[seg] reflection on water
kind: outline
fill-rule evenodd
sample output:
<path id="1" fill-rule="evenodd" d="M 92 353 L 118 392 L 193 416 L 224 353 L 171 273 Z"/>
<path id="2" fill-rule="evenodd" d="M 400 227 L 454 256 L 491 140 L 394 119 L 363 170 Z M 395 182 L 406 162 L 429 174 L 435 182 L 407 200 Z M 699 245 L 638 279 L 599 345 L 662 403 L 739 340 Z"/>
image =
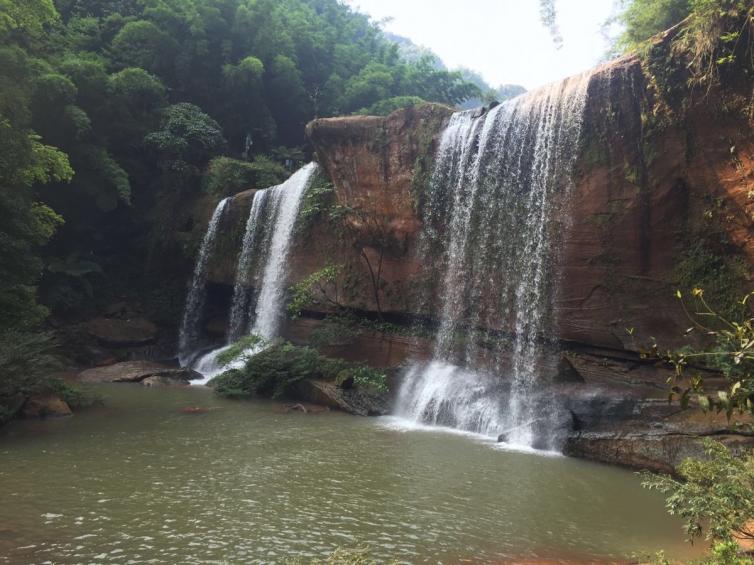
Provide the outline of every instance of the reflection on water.
<path id="1" fill-rule="evenodd" d="M 52 562 L 280 562 L 290 557 L 323 557 L 337 547 L 371 546 L 373 557 L 411 562 L 455 563 L 462 559 L 502 562 L 558 556 L 612 561 L 636 552 L 653 552 L 663 548 L 680 557 L 687 555 L 679 524 L 665 516 L 662 499 L 642 489 L 635 474 L 571 459 L 502 451 L 476 438 L 434 431 L 410 431 L 388 420 L 363 419 L 335 413 L 317 415 L 287 414 L 272 403 L 223 401 L 204 388 L 147 390 L 137 386 L 115 385 L 104 388 L 107 405 L 65 420 L 18 422 L 0 430 L 0 563 Z M 201 406 L 213 408 L 205 414 L 182 414 L 180 407 Z"/>

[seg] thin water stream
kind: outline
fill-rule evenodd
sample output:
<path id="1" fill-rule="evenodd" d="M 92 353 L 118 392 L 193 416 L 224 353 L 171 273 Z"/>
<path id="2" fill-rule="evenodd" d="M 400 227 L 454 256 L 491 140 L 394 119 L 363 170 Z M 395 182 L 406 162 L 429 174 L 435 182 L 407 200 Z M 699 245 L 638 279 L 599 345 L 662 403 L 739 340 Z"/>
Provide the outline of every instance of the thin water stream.
<path id="1" fill-rule="evenodd" d="M 106 404 L 68 419 L 14 422 L 0 431 L 0 563 L 186 563 L 191 562 L 274 563 L 325 556 L 335 549 L 370 545 L 373 558 L 411 563 L 516 562 L 555 557 L 577 563 L 621 562 L 633 552 L 654 552 L 662 548 L 682 560 L 690 556 L 690 548 L 683 543 L 680 524 L 665 514 L 662 497 L 640 488 L 640 479 L 631 472 L 572 459 L 502 451 L 492 442 L 436 430 L 407 431 L 401 420 L 359 418 L 333 412 L 320 414 L 285 413 L 279 404 L 222 400 L 203 387 L 158 390 L 129 385 L 103 386 Z M 187 406 L 209 407 L 207 414 L 184 414 L 179 410 Z"/>

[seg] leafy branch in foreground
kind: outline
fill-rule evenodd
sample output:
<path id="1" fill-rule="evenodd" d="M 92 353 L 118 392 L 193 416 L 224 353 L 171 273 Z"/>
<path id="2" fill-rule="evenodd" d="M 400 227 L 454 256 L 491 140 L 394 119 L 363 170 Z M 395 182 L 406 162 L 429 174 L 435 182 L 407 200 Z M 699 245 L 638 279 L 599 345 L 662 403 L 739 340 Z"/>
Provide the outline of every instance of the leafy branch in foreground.
<path id="1" fill-rule="evenodd" d="M 666 506 L 670 514 L 682 518 L 685 522 L 685 529 L 690 541 L 703 537 L 713 543 L 711 563 L 721 563 L 752 564 L 752 559 L 737 556 L 738 548 L 737 541 L 754 541 L 754 451 L 743 457 L 738 457 L 720 443 L 707 438 L 703 443 L 707 459 L 687 459 L 678 468 L 679 480 L 668 476 L 643 473 L 643 487 L 661 492 L 667 497 Z"/>
<path id="2" fill-rule="evenodd" d="M 651 350 L 642 354 L 646 357 L 656 357 L 672 365 L 675 370 L 675 377 L 670 379 L 671 389 L 671 399 L 677 395 L 684 409 L 693 398 L 704 411 L 725 412 L 729 420 L 734 412 L 754 414 L 754 317 L 749 306 L 749 300 L 754 296 L 754 292 L 747 295 L 740 301 L 742 314 L 738 320 L 728 318 L 713 308 L 705 298 L 703 289 L 696 288 L 691 292 L 696 304 L 695 312 L 691 315 L 680 290 L 676 294 L 692 324 L 686 333 L 699 332 L 713 340 L 713 346 L 703 350 L 688 348 L 680 351 L 660 353 L 655 343 Z M 703 376 L 699 370 L 700 366 L 720 372 L 727 381 L 726 387 L 713 393 L 706 389 Z M 692 368 L 696 371 L 689 376 L 687 372 Z M 682 385 L 686 378 L 691 379 L 687 385 Z"/>

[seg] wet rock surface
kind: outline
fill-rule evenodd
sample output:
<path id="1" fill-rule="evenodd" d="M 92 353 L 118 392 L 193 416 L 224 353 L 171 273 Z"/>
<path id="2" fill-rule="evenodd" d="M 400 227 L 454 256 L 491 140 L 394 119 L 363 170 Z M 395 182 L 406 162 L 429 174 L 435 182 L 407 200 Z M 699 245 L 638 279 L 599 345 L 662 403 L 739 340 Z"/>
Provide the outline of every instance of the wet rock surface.
<path id="1" fill-rule="evenodd" d="M 343 411 L 352 414 L 362 416 L 379 416 L 389 414 L 390 406 L 388 395 L 383 393 L 373 392 L 359 388 L 344 389 L 332 382 L 319 380 L 307 380 L 297 383 L 294 393 L 295 398 L 302 401 Z"/>
<path id="2" fill-rule="evenodd" d="M 564 403 L 573 416 L 574 425 L 564 442 L 563 451 L 567 455 L 633 468 L 672 473 L 686 457 L 703 457 L 702 439 L 706 437 L 713 437 L 733 449 L 754 448 L 754 432 L 746 426 L 752 422 L 743 418 L 729 423 L 724 415 L 704 413 L 697 408 L 681 409 L 677 402 L 668 403 L 666 378 L 670 375 L 669 371 L 630 358 L 620 359 L 581 354 L 569 356 L 570 362 L 583 378 L 585 385 L 560 388 L 561 396 L 566 399 Z"/>
<path id="3" fill-rule="evenodd" d="M 141 382 L 151 377 L 155 377 L 147 386 L 159 384 L 186 382 L 202 378 L 199 374 L 189 369 L 172 367 L 168 365 L 146 361 L 128 361 L 102 367 L 97 367 L 83 371 L 78 375 L 77 380 L 84 383 L 133 382 Z"/>
<path id="4" fill-rule="evenodd" d="M 173 375 L 169 374 L 157 374 L 144 378 L 141 382 L 142 386 L 155 387 L 178 386 L 186 386 L 190 385 L 190 382 L 183 372 L 177 373 Z"/>

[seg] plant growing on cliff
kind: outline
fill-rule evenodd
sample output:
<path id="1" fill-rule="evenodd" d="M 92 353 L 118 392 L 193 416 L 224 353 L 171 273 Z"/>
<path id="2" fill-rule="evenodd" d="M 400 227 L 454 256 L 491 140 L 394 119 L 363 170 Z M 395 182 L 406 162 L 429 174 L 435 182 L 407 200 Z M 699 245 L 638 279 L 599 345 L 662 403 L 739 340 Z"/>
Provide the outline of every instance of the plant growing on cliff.
<path id="1" fill-rule="evenodd" d="M 337 311 L 344 309 L 340 299 L 340 288 L 338 282 L 343 270 L 343 265 L 330 264 L 311 274 L 291 288 L 291 299 L 288 305 L 288 311 L 291 317 L 295 319 L 301 315 L 302 310 L 308 306 L 319 306 L 333 308 Z"/>
<path id="2" fill-rule="evenodd" d="M 703 290 L 697 288 L 691 293 L 697 304 L 695 314 L 689 312 L 681 292 L 677 291 L 677 296 L 693 325 L 687 332 L 701 332 L 714 343 L 706 349 L 698 350 L 687 348 L 682 351 L 659 353 L 655 345 L 651 354 L 671 364 L 675 369 L 677 384 L 671 388 L 671 397 L 678 394 L 682 406 L 686 407 L 693 398 L 703 410 L 713 410 L 726 413 L 729 419 L 734 412 L 754 414 L 754 317 L 750 312 L 737 320 L 727 318 L 714 309 L 705 298 Z M 700 364 L 722 373 L 727 380 L 727 390 L 718 390 L 713 394 L 706 390 L 701 372 L 697 370 L 690 378 L 690 385 L 679 386 L 688 377 L 687 370 Z M 750 293 L 740 302 L 745 309 L 754 293 Z"/>
<path id="3" fill-rule="evenodd" d="M 418 96 L 399 96 L 377 102 L 367 108 L 363 108 L 357 112 L 357 114 L 375 116 L 386 116 L 399 109 L 410 107 L 419 106 L 427 102 Z"/>
<path id="4" fill-rule="evenodd" d="M 643 487 L 661 492 L 666 496 L 666 508 L 671 515 L 678 516 L 685 521 L 685 529 L 690 541 L 703 537 L 713 543 L 709 564 L 750 564 L 754 561 L 738 554 L 736 540 L 754 541 L 754 451 L 739 458 L 722 444 L 707 438 L 703 443 L 707 459 L 687 459 L 678 468 L 679 479 L 643 472 Z"/>
<path id="5" fill-rule="evenodd" d="M 316 223 L 323 220 L 329 222 L 333 220 L 328 212 L 331 210 L 335 203 L 335 191 L 332 183 L 320 169 L 314 178 L 310 187 L 304 196 L 300 207 L 296 230 L 302 234 L 308 234 Z"/>
<path id="6" fill-rule="evenodd" d="M 618 23 L 622 29 L 612 48 L 612 54 L 641 49 L 649 39 L 685 20 L 683 27 L 677 38 L 679 48 L 691 51 L 691 65 L 700 71 L 710 64 L 723 64 L 731 62 L 729 51 L 716 58 L 710 56 L 720 47 L 718 42 L 722 41 L 724 51 L 726 44 L 730 47 L 739 36 L 741 29 L 730 25 L 733 20 L 743 18 L 750 24 L 751 6 L 747 0 L 622 0 L 620 13 L 606 21 L 606 28 Z"/>
<path id="7" fill-rule="evenodd" d="M 382 386 L 384 379 L 380 379 L 378 371 L 366 366 L 353 364 L 346 361 L 325 356 L 312 347 L 302 347 L 287 343 L 279 343 L 245 359 L 245 363 L 241 368 L 228 370 L 214 379 L 212 383 L 217 393 L 223 396 L 238 398 L 257 396 L 277 398 L 291 393 L 297 382 L 312 379 L 323 379 L 342 384 L 346 378 L 352 378 L 355 385 L 372 387 L 380 391 L 385 390 Z"/>
<path id="8" fill-rule="evenodd" d="M 357 386 L 371 388 L 379 392 L 388 392 L 387 377 L 385 373 L 372 367 L 364 366 L 359 366 L 354 369 L 352 373 L 353 382 Z"/>
<path id="9" fill-rule="evenodd" d="M 687 65 L 691 73 L 692 83 L 705 84 L 709 87 L 719 81 L 719 67 L 735 63 L 737 56 L 737 52 L 743 32 L 754 29 L 752 25 L 752 15 L 754 8 L 749 0 L 691 0 L 691 12 L 688 20 L 674 42 L 675 54 L 685 54 L 689 60 Z"/>

